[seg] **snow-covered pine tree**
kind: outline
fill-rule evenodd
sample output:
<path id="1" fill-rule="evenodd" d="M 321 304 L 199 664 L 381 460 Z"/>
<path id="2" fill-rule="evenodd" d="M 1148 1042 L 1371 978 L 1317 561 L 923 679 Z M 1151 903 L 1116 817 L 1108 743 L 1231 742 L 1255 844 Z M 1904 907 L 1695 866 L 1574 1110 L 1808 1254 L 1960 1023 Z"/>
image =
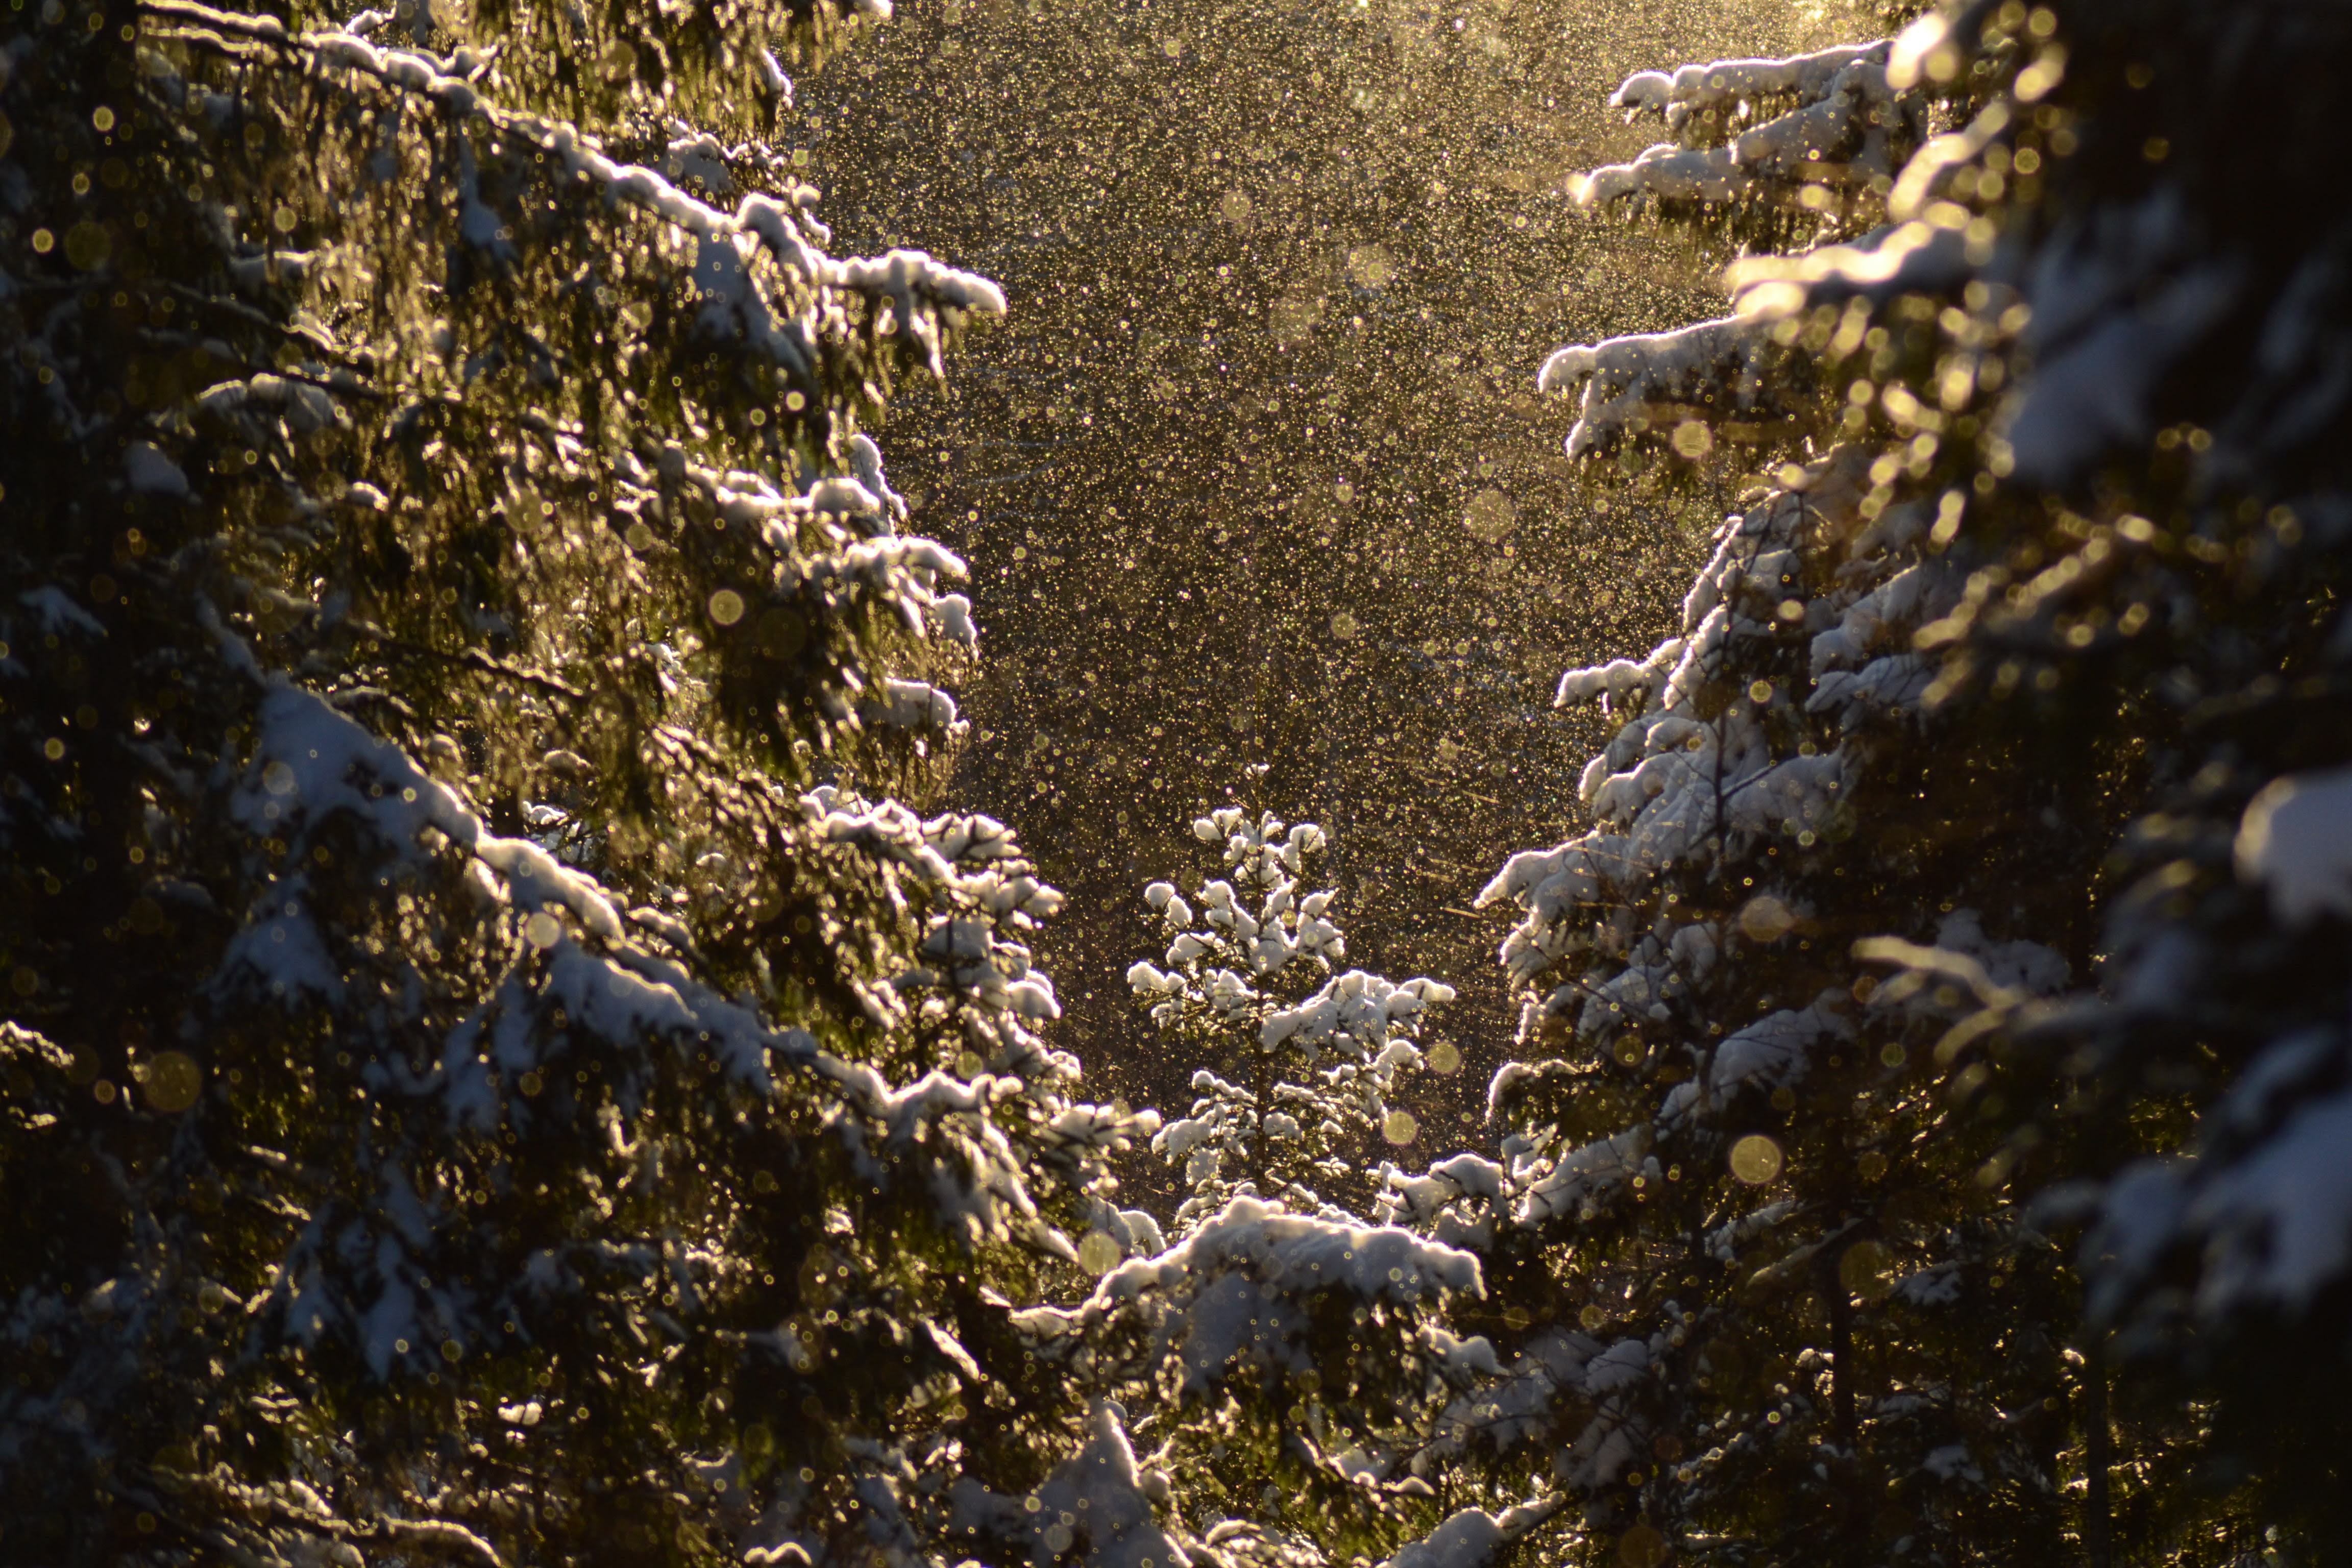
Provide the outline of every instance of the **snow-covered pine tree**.
<path id="1" fill-rule="evenodd" d="M 1529 994 L 1523 1037 L 1545 1054 L 1497 1076 L 1493 1101 L 1516 1127 L 1499 1194 L 1432 1177 L 1397 1184 L 1411 1211 L 1482 1246 L 1498 1309 L 1528 1324 L 1509 1380 L 1464 1403 L 1454 1453 L 1516 1447 L 1537 1475 L 1551 1446 L 1594 1548 L 1747 1562 L 2107 1560 L 2119 1543 L 2162 1561 L 2221 1561 L 2263 1540 L 2323 1557 L 2343 1538 L 2337 1452 L 2318 1435 L 2342 1388 L 2316 1347 L 2341 1325 L 2348 1230 L 2341 1183 L 2307 1163 L 2341 1116 L 2343 974 L 2312 956 L 2342 943 L 2339 629 L 2347 233 L 2340 212 L 2296 198 L 2328 169 L 2327 136 L 2297 108 L 2351 60 L 2340 9 L 2084 4 L 1949 5 L 1885 44 L 1632 78 L 1619 101 L 1664 117 L 1683 141 L 1578 185 L 1595 207 L 1649 202 L 1720 238 L 1819 216 L 1811 247 L 1733 264 L 1734 316 L 1681 331 L 1562 351 L 1544 381 L 1583 392 L 1570 452 L 1697 456 L 1760 434 L 1773 483 L 1744 498 L 1665 645 L 1562 679 L 1562 703 L 1602 700 L 1623 725 L 1583 778 L 1593 830 L 1511 863 L 1486 893 L 1523 912 L 1503 957 Z M 2099 1215 L 2078 1269 L 2043 1234 L 2069 1214 Z"/>
<path id="2" fill-rule="evenodd" d="M 2085 4 L 2053 7 L 2035 102 L 1950 158 L 1934 194 L 1982 209 L 2003 234 L 1959 289 L 2013 288 L 2027 317 L 2008 395 L 1974 400 L 1996 437 L 1955 547 L 1971 570 L 1956 605 L 1918 633 L 1954 712 L 2027 713 L 2064 740 L 2067 765 L 2130 816 L 2102 867 L 2095 990 L 2046 1007 L 1959 975 L 1984 1003 L 1954 1046 L 1970 1109 L 2006 1135 L 1986 1178 L 2042 1189 L 2039 1222 L 2091 1221 L 2078 1258 L 2099 1374 L 2084 1387 L 2119 1415 L 2115 1452 L 2093 1455 L 2089 1481 L 2113 1506 L 2094 1510 L 2093 1552 L 2137 1558 L 2200 1540 L 2210 1556 L 2273 1550 L 2287 1560 L 2329 1561 L 2352 1550 L 2352 1476 L 2330 1434 L 2351 1391 L 2341 1330 L 2352 1307 L 2352 1190 L 2341 1156 L 2351 1070 L 2346 938 L 2347 658 L 2343 563 L 2352 528 L 2352 221 L 2300 194 L 2336 176 L 2330 129 L 2315 106 L 2352 68 L 2352 19 L 2338 6 L 2284 5 L 2240 10 Z M 1922 60 L 1974 54 L 1973 18 L 1957 13 L 1915 40 Z M 2002 190 L 2035 148 L 2040 191 Z M 1931 977 L 1938 956 L 1898 952 Z"/>
<path id="3" fill-rule="evenodd" d="M 1127 1121 L 1075 1101 L 1076 1065 L 1032 1032 L 1056 1006 L 1023 942 L 1055 902 L 1000 824 L 885 800 L 954 729 L 954 704 L 923 679 L 972 639 L 951 553 L 908 534 L 868 435 L 897 377 L 939 372 L 943 344 L 996 290 L 918 253 L 834 258 L 789 155 L 761 134 L 791 100 L 785 67 L 815 58 L 857 22 L 850 8 L 401 5 L 394 14 L 214 8 L 183 0 L 49 1 L 0 18 L 0 1018 L 5 1069 L 0 1312 L 14 1373 L 0 1392 L 0 1542 L 21 1561 L 735 1562 L 750 1548 L 858 1563 L 1031 1551 L 1041 1522 L 994 1544 L 948 1500 L 956 1481 L 1022 1496 L 1108 1441 L 1028 1357 L 1011 1317 L 1099 1215 Z"/>
<path id="4" fill-rule="evenodd" d="M 1203 1064 L 1191 1078 L 1198 1097 L 1187 1116 L 1161 1126 L 1151 1145 L 1181 1173 L 1187 1195 L 1174 1216 L 1180 1237 L 1243 1194 L 1299 1212 L 1355 1219 L 1381 1189 L 1368 1157 L 1381 1142 L 1408 1146 L 1417 1135 L 1416 1119 L 1387 1099 L 1400 1074 L 1423 1064 L 1420 1038 L 1429 1005 L 1453 1000 L 1453 989 L 1425 977 L 1397 983 L 1357 968 L 1333 975 L 1334 962 L 1346 958 L 1345 935 L 1333 915 L 1333 890 L 1301 891 L 1328 843 L 1321 827 L 1228 805 L 1192 822 L 1193 837 L 1222 850 L 1226 877 L 1203 877 L 1189 901 L 1171 882 L 1154 881 L 1144 899 L 1169 942 L 1162 962 L 1139 961 L 1125 977 L 1161 1035 Z"/>
<path id="5" fill-rule="evenodd" d="M 1167 1039 L 1215 1066 L 1201 1069 L 1192 1115 L 1165 1128 L 1153 1146 L 1183 1172 L 1186 1194 L 1165 1247 L 1145 1215 L 1107 1214 L 1081 1254 L 1103 1274 L 1091 1296 L 1073 1308 L 1035 1307 L 1016 1319 L 1040 1357 L 1095 1396 L 1099 1415 L 1151 1449 L 1148 1466 L 1170 1495 L 1176 1545 L 1205 1563 L 1297 1568 L 1385 1552 L 1425 1521 L 1429 1485 L 1406 1468 L 1439 1415 L 1495 1364 L 1486 1341 L 1453 1334 L 1445 1318 L 1482 1290 L 1477 1260 L 1456 1247 L 1353 1214 L 1333 1198 L 1370 1197 L 1381 1183 L 1366 1172 L 1379 1139 L 1409 1143 L 1414 1129 L 1387 1097 L 1400 1072 L 1420 1064 L 1426 1009 L 1454 995 L 1441 983 L 1330 971 L 1346 952 L 1328 891 L 1301 891 L 1326 844 L 1320 827 L 1225 806 L 1192 823 L 1193 835 L 1222 850 L 1223 876 L 1206 876 L 1188 898 L 1169 882 L 1150 884 L 1145 900 L 1170 940 L 1164 964 L 1136 963 L 1127 978 Z M 1079 1510 L 1063 1514 L 1058 1547 L 1108 1563 L 1132 1563 L 1132 1547 L 1107 1552 Z M 999 1497 L 991 1505 L 1013 1518 L 1019 1500 Z"/>
<path id="6" fill-rule="evenodd" d="M 1647 657 L 1565 677 L 1562 704 L 1601 699 L 1630 720 L 1582 780 L 1596 827 L 1554 850 L 1518 857 L 1486 892 L 1524 910 L 1504 961 L 1531 994 L 1523 1036 L 1547 1056 L 1504 1069 L 1492 1103 L 1515 1127 L 1502 1193 L 1414 1193 L 1415 1207 L 1494 1226 L 1489 1273 L 1529 1327 L 1509 1382 L 1462 1411 L 1461 1452 L 1547 1437 L 1563 1452 L 1518 1459 L 1534 1476 L 1556 1468 L 1594 1551 L 1776 1561 L 1963 1560 L 2055 1551 L 2064 1361 L 2048 1310 L 1987 1314 L 1986 1304 L 2044 1291 L 2049 1258 L 2022 1258 L 1998 1194 L 1967 1182 L 1986 1136 L 1949 1126 L 1924 1069 L 1939 1030 L 1938 994 L 1879 994 L 1846 951 L 1856 937 L 1894 929 L 1974 952 L 2019 987 L 2063 984 L 2067 957 L 2018 940 L 2017 879 L 1980 877 L 1955 814 L 1916 733 L 1924 672 L 1872 637 L 1920 580 L 1871 467 L 1890 447 L 1819 393 L 1818 362 L 1741 318 L 1560 353 L 1544 381 L 1585 388 L 1571 454 L 1618 452 L 1654 440 L 1686 460 L 1756 426 L 1791 453 L 1779 487 L 1748 497 L 1684 605 L 1682 634 Z M 1826 242 L 1908 213 L 1907 171 L 1997 85 L 1991 72 L 1922 79 L 1882 43 L 1785 61 L 1724 61 L 1629 79 L 1618 101 L 1665 118 L 1683 142 L 1579 183 L 1596 207 L 1639 198 L 1738 233 L 1766 226 Z"/>

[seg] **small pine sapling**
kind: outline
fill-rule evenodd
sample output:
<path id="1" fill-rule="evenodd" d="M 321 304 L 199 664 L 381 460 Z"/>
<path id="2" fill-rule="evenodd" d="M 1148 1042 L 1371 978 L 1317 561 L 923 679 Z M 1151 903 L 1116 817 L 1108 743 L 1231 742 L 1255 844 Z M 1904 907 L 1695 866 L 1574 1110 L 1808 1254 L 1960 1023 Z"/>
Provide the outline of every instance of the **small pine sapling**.
<path id="1" fill-rule="evenodd" d="M 1422 1065 L 1421 1037 L 1428 1006 L 1454 999 L 1452 988 L 1424 977 L 1398 983 L 1360 969 L 1331 973 L 1347 953 L 1344 935 L 1332 916 L 1333 890 L 1300 891 L 1300 882 L 1328 843 L 1321 827 L 1227 806 L 1193 822 L 1195 837 L 1221 847 L 1230 878 L 1204 878 L 1190 901 L 1166 880 L 1148 885 L 1144 899 L 1170 940 L 1162 967 L 1146 960 L 1130 967 L 1126 979 L 1158 1026 L 1211 1058 L 1191 1079 L 1198 1097 L 1188 1114 L 1157 1132 L 1152 1148 L 1181 1170 L 1188 1194 L 1177 1215 L 1178 1231 L 1187 1232 L 1239 1194 L 1280 1203 L 1294 1212 L 1353 1217 L 1327 1196 L 1369 1197 L 1371 1188 L 1363 1173 L 1373 1138 L 1410 1145 L 1418 1129 L 1412 1113 L 1389 1102 L 1401 1072 Z"/>

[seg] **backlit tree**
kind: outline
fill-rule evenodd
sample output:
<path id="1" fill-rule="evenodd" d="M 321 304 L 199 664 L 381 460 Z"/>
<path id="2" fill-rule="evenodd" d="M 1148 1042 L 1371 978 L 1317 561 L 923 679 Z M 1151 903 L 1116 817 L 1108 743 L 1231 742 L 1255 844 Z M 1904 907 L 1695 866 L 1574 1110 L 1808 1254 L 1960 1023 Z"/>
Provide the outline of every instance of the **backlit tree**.
<path id="1" fill-rule="evenodd" d="M 790 163 L 760 137 L 807 64 L 864 24 L 848 7 L 402 6 L 351 16 L 121 0 L 13 7 L 0 29 L 0 966 L 7 1218 L 0 1223 L 0 1318 L 16 1371 L 0 1394 L 0 1542 L 21 1561 L 740 1562 L 745 1550 L 863 1561 L 1028 1550 L 1043 1525 L 959 1514 L 955 1482 L 1020 1497 L 1096 1451 L 1086 1408 L 1031 1373 L 1008 1304 L 1076 1277 L 1071 1232 L 1097 1223 L 1128 1121 L 1076 1100 L 1076 1065 L 1034 1032 L 1057 1007 L 1024 942 L 1057 902 L 1000 823 L 897 805 L 958 731 L 954 702 L 929 682 L 973 641 L 954 555 L 910 533 L 866 429 L 903 376 L 933 374 L 963 323 L 1003 306 L 992 285 L 914 252 L 836 258 Z"/>
<path id="2" fill-rule="evenodd" d="M 1180 1231 L 1221 1209 L 1237 1192 L 1284 1204 L 1299 1213 L 1345 1212 L 1324 1196 L 1357 1196 L 1376 1139 L 1409 1145 L 1417 1134 L 1412 1114 L 1387 1100 L 1400 1073 L 1423 1064 L 1419 1039 L 1427 1006 L 1453 999 L 1451 988 L 1423 977 L 1398 984 L 1360 969 L 1331 974 L 1347 952 L 1329 890 L 1300 890 L 1327 844 L 1321 827 L 1226 806 L 1192 823 L 1194 837 L 1221 847 L 1232 878 L 1204 878 L 1189 901 L 1171 882 L 1152 882 L 1144 898 L 1170 940 L 1163 968 L 1145 960 L 1129 968 L 1126 980 L 1162 1035 L 1208 1062 L 1192 1075 L 1196 1099 L 1188 1116 L 1161 1127 L 1151 1145 L 1181 1172 L 1188 1196 L 1176 1215 Z"/>
<path id="3" fill-rule="evenodd" d="M 2348 1233 L 2337 1175 L 2309 1163 L 2339 1115 L 2344 978 L 2310 958 L 2342 929 L 2337 573 L 2345 513 L 2345 242 L 2341 213 L 2293 199 L 2329 156 L 2298 105 L 2347 63 L 2346 19 L 2332 7 L 2080 4 L 1947 5 L 1885 44 L 1633 77 L 1618 101 L 1664 118 L 1678 140 L 1576 187 L 1596 210 L 1639 203 L 1717 243 L 1778 241 L 1727 268 L 1736 312 L 1679 331 L 1562 350 L 1543 380 L 1582 395 L 1570 453 L 1676 464 L 1730 451 L 1760 470 L 1661 647 L 1563 679 L 1561 702 L 1604 701 L 1621 728 L 1582 778 L 1591 830 L 1512 861 L 1486 893 L 1522 915 L 1503 959 L 1526 993 L 1527 1060 L 1496 1078 L 1493 1102 L 1514 1128 L 1499 1180 L 1413 1186 L 1415 1212 L 1486 1247 L 1496 1305 L 1527 1320 L 1508 1379 L 1465 1404 L 1447 1453 L 1558 1468 L 1591 1551 L 1759 1562 L 2107 1560 L 2120 1542 L 2153 1561 L 2220 1562 L 2262 1542 L 2325 1559 L 2344 1539 L 2336 1447 L 2318 1437 L 2340 1385 L 2315 1345 L 2339 1324 Z"/>

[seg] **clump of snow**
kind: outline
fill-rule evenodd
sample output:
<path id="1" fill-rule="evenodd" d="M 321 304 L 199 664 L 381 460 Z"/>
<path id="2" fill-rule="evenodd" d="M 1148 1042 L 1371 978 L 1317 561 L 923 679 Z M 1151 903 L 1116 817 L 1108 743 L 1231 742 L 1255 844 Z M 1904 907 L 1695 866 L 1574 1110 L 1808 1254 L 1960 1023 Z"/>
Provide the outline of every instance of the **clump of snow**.
<path id="1" fill-rule="evenodd" d="M 933 729 L 954 732 L 959 727 L 959 708 L 950 694 L 927 682 L 890 677 L 884 679 L 880 700 L 870 709 L 877 721 L 904 729 Z"/>
<path id="2" fill-rule="evenodd" d="M 2240 877 L 2266 889 L 2275 918 L 2288 926 L 2304 926 L 2326 914 L 2352 918 L 2352 768 L 2287 775 L 2272 782 L 2246 806 L 2235 841 L 2234 857 Z"/>
<path id="3" fill-rule="evenodd" d="M 1391 1167 L 1382 1172 L 1383 1188 L 1377 1212 L 1388 1223 L 1400 1224 L 1447 1244 L 1482 1255 L 1492 1246 L 1496 1215 L 1507 1209 L 1514 1190 L 1504 1165 L 1466 1151 L 1432 1164 L 1424 1173 L 1412 1174 Z"/>
<path id="4" fill-rule="evenodd" d="M 190 487 L 184 472 L 152 442 L 141 440 L 129 443 L 124 451 L 124 479 L 133 492 L 180 497 L 189 494 Z"/>
<path id="5" fill-rule="evenodd" d="M 1100 1342 L 1114 1326 L 1140 1337 L 1145 1364 L 1171 1364 L 1186 1388 L 1202 1388 L 1241 1367 L 1258 1365 L 1300 1373 L 1313 1367 L 1311 1310 L 1316 1298 L 1332 1295 L 1402 1308 L 1433 1308 L 1450 1297 L 1485 1293 L 1478 1259 L 1469 1254 L 1400 1228 L 1293 1214 L 1244 1194 L 1196 1225 L 1175 1246 L 1154 1257 L 1129 1258 L 1102 1276 L 1091 1296 L 1076 1310 L 1036 1308 L 1014 1315 L 1023 1330 L 1045 1342 Z M 1484 1359 L 1475 1340 L 1428 1346 L 1438 1359 L 1465 1374 Z"/>
<path id="6" fill-rule="evenodd" d="M 1384 1568 L 1484 1568 L 1500 1548 L 1515 1541 L 1556 1513 L 1561 1505 L 1554 1500 L 1517 1504 L 1497 1516 L 1475 1507 L 1452 1514 L 1425 1538 L 1405 1544 L 1384 1564 Z"/>
<path id="7" fill-rule="evenodd" d="M 1123 1426 L 1124 1411 L 1113 1402 L 1101 1401 L 1088 1414 L 1087 1443 L 1035 1490 L 1042 1507 L 1035 1515 L 1031 1562 L 1038 1568 L 1070 1560 L 1096 1568 L 1186 1568 L 1192 1560 L 1156 1521 L 1150 1492 L 1166 1492 L 1166 1477 L 1146 1479 Z M 1070 1539 L 1056 1546 L 1055 1530 L 1067 1531 Z M 1059 1524 L 1068 1515 L 1080 1521 L 1076 1528 Z"/>
<path id="8" fill-rule="evenodd" d="M 1610 1195 L 1633 1178 L 1654 1169 L 1656 1163 L 1648 1157 L 1654 1133 L 1648 1123 L 1639 1123 L 1615 1134 L 1569 1151 L 1549 1162 L 1541 1173 L 1528 1173 L 1520 1175 L 1521 1196 L 1513 1216 L 1520 1226 L 1535 1229 L 1555 1215 L 1575 1213 L 1593 1200 Z"/>

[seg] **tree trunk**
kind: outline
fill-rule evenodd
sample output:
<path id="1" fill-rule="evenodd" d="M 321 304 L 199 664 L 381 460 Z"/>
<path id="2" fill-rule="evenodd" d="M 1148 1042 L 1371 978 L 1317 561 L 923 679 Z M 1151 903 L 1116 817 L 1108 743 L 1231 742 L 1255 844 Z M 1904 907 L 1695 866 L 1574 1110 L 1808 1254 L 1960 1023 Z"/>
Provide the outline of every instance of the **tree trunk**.
<path id="1" fill-rule="evenodd" d="M 2085 1446 L 2086 1487 L 2083 1531 L 2087 1568 L 2112 1568 L 2112 1529 L 2109 1478 L 2112 1464 L 2111 1441 L 2107 1405 L 2107 1373 L 2098 1340 L 2092 1340 L 2085 1348 L 2084 1376 L 2084 1414 Z"/>
<path id="2" fill-rule="evenodd" d="M 1850 1456 L 1856 1452 L 1855 1370 L 1853 1364 L 1853 1298 L 1838 1273 L 1838 1265 L 1833 1261 L 1828 1285 L 1832 1345 L 1832 1400 L 1835 1436 L 1840 1447 Z"/>
<path id="3" fill-rule="evenodd" d="M 1269 1201 L 1276 1195 L 1270 1189 L 1270 1141 L 1267 1124 L 1273 1084 L 1273 1068 L 1270 1052 L 1253 1045 L 1254 1068 L 1253 1092 L 1255 1098 L 1255 1157 L 1253 1175 L 1261 1198 Z"/>

